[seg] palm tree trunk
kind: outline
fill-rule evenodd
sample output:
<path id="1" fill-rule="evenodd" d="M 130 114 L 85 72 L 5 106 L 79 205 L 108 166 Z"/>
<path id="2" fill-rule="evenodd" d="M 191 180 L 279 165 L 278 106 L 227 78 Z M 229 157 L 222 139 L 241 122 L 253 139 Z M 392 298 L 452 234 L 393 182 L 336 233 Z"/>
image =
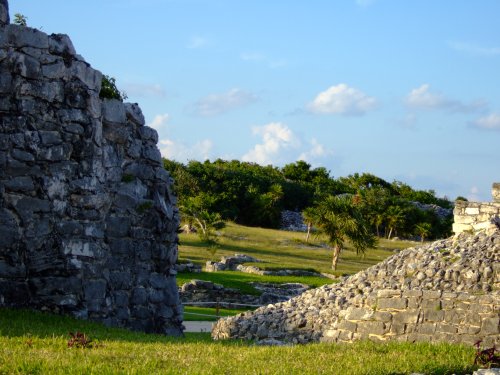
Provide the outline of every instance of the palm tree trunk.
<path id="1" fill-rule="evenodd" d="M 333 247 L 332 264 L 332 270 L 336 270 L 337 265 L 340 253 L 340 249 L 341 250 L 339 246 L 335 246 Z"/>
<path id="2" fill-rule="evenodd" d="M 388 237 L 386 238 L 391 239 L 391 235 L 392 235 L 393 228 L 391 227 L 389 231 Z"/>
<path id="3" fill-rule="evenodd" d="M 306 240 L 305 238 L 306 243 L 309 241 L 310 233 L 312 225 L 311 223 L 307 223 L 307 229 Z"/>

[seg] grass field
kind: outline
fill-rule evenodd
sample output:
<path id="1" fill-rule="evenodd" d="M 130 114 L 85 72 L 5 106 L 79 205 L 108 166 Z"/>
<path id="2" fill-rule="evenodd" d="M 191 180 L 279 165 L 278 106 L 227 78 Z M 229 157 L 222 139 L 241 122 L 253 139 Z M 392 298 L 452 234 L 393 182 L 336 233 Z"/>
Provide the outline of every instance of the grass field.
<path id="1" fill-rule="evenodd" d="M 105 327 L 98 324 L 42 313 L 0 308 L 0 374 L 301 374 L 408 374 L 415 372 L 430 374 L 464 374 L 473 372 L 474 350 L 470 347 L 442 344 L 438 345 L 402 343 L 378 344 L 363 342 L 347 345 L 331 344 L 313 344 L 305 346 L 263 347 L 244 342 L 212 342 L 208 334 L 188 334 L 183 338 L 171 338 L 159 335 L 150 335 Z M 68 347 L 69 332 L 84 332 L 92 341 L 93 346 L 88 348 Z"/>
<path id="2" fill-rule="evenodd" d="M 183 337 L 174 338 L 105 327 L 99 324 L 44 313 L 0 308 L 0 375 L 9 374 L 351 374 L 410 374 L 414 372 L 429 374 L 466 374 L 474 371 L 474 348 L 456 345 L 417 343 L 399 343 L 377 344 L 369 342 L 359 342 L 352 344 L 313 344 L 302 346 L 268 347 L 258 346 L 250 342 L 233 341 L 213 342 L 208 333 L 188 333 Z M 285 232 L 256 228 L 246 228 L 230 223 L 223 233 L 220 249 L 214 254 L 217 261 L 222 256 L 244 253 L 264 261 L 257 266 L 264 268 L 285 268 L 306 269 L 330 273 L 330 251 L 323 246 L 321 237 L 314 238 L 312 244 L 304 244 L 302 233 Z M 177 283 L 181 284 L 195 278 L 212 281 L 253 294 L 258 293 L 249 282 L 299 282 L 314 286 L 331 283 L 331 279 L 315 277 L 296 277 L 262 276 L 233 272 L 202 273 L 196 274 L 179 274 Z M 336 275 L 350 274 L 376 263 L 389 256 L 396 250 L 414 244 L 381 240 L 377 249 L 370 249 L 364 257 L 359 257 L 350 247 L 342 255 Z M 200 264 L 212 258 L 196 235 L 181 234 L 180 260 L 189 259 Z M 215 309 L 185 306 L 184 320 L 215 320 L 215 317 L 200 317 L 194 314 L 215 315 Z M 83 332 L 91 341 L 88 347 L 68 347 L 71 332 Z M 220 309 L 220 316 L 236 315 L 240 310 Z"/>
<path id="3" fill-rule="evenodd" d="M 379 262 L 400 249 L 416 245 L 412 242 L 380 239 L 376 249 L 368 249 L 364 255 L 358 255 L 349 243 L 346 249 L 341 255 L 337 270 L 333 272 L 330 267 L 332 252 L 325 246 L 325 237 L 313 235 L 309 243 L 304 242 L 305 233 L 246 227 L 232 223 L 228 223 L 227 227 L 221 231 L 220 242 L 220 247 L 213 255 L 207 248 L 196 234 L 180 234 L 179 259 L 182 262 L 189 260 L 203 266 L 207 260 L 219 260 L 223 256 L 231 256 L 237 253 L 253 256 L 262 262 L 256 263 L 250 263 L 264 269 L 300 269 L 333 274 L 337 276 L 353 274 Z M 249 282 L 265 282 L 276 283 L 297 282 L 316 287 L 334 282 L 328 278 L 287 276 L 262 276 L 229 271 L 213 273 L 180 273 L 177 278 L 179 286 L 194 278 L 218 283 L 227 287 L 239 289 L 246 294 L 258 294 L 257 290 L 251 286 Z"/>
<path id="4" fill-rule="evenodd" d="M 202 307 L 196 306 L 184 306 L 184 321 L 217 321 L 219 317 L 223 317 L 236 315 L 240 313 L 249 310 L 247 309 L 233 309 L 219 308 L 217 316 L 217 312 L 215 308 Z"/>
<path id="5" fill-rule="evenodd" d="M 203 266 L 207 260 L 219 260 L 223 256 L 229 256 L 239 252 L 259 259 L 263 263 L 255 263 L 261 268 L 273 268 L 304 269 L 330 273 L 337 275 L 352 274 L 379 262 L 393 254 L 395 250 L 415 245 L 414 242 L 380 239 L 377 248 L 367 250 L 364 256 L 359 256 L 349 244 L 342 254 L 336 271 L 331 271 L 331 250 L 325 247 L 325 237 L 313 235 L 309 245 L 304 242 L 305 233 L 239 226 L 230 222 L 221 232 L 220 240 L 220 247 L 213 256 L 196 234 L 180 234 L 180 245 L 179 249 L 181 261 L 190 260 Z"/>

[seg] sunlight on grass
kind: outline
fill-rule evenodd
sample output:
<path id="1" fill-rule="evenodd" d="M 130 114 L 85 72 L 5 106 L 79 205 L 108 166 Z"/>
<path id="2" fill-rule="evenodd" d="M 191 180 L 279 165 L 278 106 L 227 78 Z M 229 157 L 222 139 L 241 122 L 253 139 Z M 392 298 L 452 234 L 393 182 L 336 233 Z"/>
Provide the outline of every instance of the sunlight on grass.
<path id="1" fill-rule="evenodd" d="M 302 346 L 270 347 L 255 346 L 250 342 L 233 341 L 213 342 L 207 333 L 188 334 L 184 337 L 176 338 L 132 332 L 65 317 L 29 311 L 0 308 L 0 374 L 115 374 L 119 373 L 142 374 L 304 374 L 408 374 L 414 372 L 430 374 L 464 374 L 473 372 L 474 348 L 450 344 L 404 343 L 377 344 L 370 342 L 360 342 L 352 344 L 313 344 Z M 89 348 L 69 348 L 67 344 L 69 337 L 68 332 L 83 331 L 93 340 L 95 345 Z"/>
<path id="2" fill-rule="evenodd" d="M 378 247 L 374 249 L 368 249 L 364 255 L 358 255 L 352 247 L 348 244 L 347 248 L 341 255 L 337 271 L 332 271 L 330 267 L 331 263 L 331 250 L 326 247 L 324 236 L 312 236 L 309 246 L 304 243 L 305 234 L 300 232 L 294 232 L 241 226 L 233 223 L 228 223 L 227 227 L 222 231 L 221 244 L 215 255 L 214 259 L 205 247 L 196 234 L 180 234 L 181 247 L 179 247 L 180 261 L 190 260 L 203 266 L 207 260 L 218 260 L 223 256 L 231 256 L 237 253 L 243 253 L 254 257 L 263 262 L 261 265 L 253 264 L 265 269 L 296 269 L 313 270 L 338 275 L 346 275 L 355 273 L 377 263 L 393 254 L 400 249 L 416 245 L 412 242 L 400 241 L 391 241 L 384 239 L 380 239 Z M 329 283 L 327 279 L 324 283 Z"/>

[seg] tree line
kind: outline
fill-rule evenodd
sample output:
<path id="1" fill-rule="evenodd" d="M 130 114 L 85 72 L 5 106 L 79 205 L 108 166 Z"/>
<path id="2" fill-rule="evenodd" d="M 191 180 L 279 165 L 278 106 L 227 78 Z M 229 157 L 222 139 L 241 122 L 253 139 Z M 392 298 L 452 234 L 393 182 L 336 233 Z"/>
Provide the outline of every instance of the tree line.
<path id="1" fill-rule="evenodd" d="M 191 161 L 185 164 L 164 158 L 164 166 L 171 174 L 175 181 L 174 186 L 181 212 L 189 213 L 189 217 L 193 220 L 193 212 L 206 216 L 211 214 L 215 221 L 229 220 L 243 225 L 276 228 L 280 226 L 281 214 L 283 210 L 301 211 L 306 219 L 313 223 L 314 213 L 323 212 L 327 203 L 334 197 L 344 196 L 354 207 L 355 211 L 366 223 L 371 234 L 381 237 L 391 238 L 395 236 L 406 238 L 413 238 L 417 236 L 422 239 L 442 238 L 451 234 L 452 216 L 441 218 L 432 210 L 421 210 L 414 202 L 436 205 L 445 208 L 452 208 L 453 204 L 449 199 L 437 197 L 434 190 L 418 190 L 400 181 L 388 182 L 372 174 L 364 173 L 335 178 L 324 167 L 314 168 L 304 160 L 288 164 L 281 168 L 234 160 L 228 161 L 219 159 L 205 162 Z"/>

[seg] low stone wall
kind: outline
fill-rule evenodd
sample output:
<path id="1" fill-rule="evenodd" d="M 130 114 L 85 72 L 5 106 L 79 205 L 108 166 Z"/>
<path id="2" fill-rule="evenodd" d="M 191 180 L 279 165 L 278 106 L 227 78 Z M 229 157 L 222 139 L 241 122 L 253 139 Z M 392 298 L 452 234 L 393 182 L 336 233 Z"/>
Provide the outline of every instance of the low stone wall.
<path id="1" fill-rule="evenodd" d="M 475 295 L 468 293 L 460 293 L 425 290 L 397 290 L 385 289 L 373 293 L 365 301 L 364 306 L 352 306 L 339 312 L 338 321 L 329 329 L 324 332 L 322 341 L 349 342 L 354 340 L 367 339 L 381 341 L 391 340 L 406 341 L 443 341 L 455 343 L 474 344 L 479 336 L 483 341 L 483 346 L 491 347 L 500 343 L 499 333 L 499 314 L 500 310 L 499 299 L 492 295 Z"/>
<path id="2" fill-rule="evenodd" d="M 455 202 L 453 231 L 457 234 L 466 231 L 476 231 L 489 228 L 495 225 L 500 225 L 500 183 L 493 183 L 492 190 L 493 202 L 477 202 L 459 201 Z"/>
<path id="3" fill-rule="evenodd" d="M 275 284 L 269 283 L 251 283 L 262 294 L 258 295 L 247 295 L 238 290 L 230 288 L 226 288 L 221 285 L 207 281 L 194 279 L 189 282 L 184 284 L 179 288 L 179 292 L 182 303 L 186 304 L 202 302 L 206 303 L 213 302 L 213 303 L 203 305 L 209 307 L 215 307 L 219 302 L 224 304 L 224 307 L 231 307 L 231 303 L 236 307 L 240 304 L 251 306 L 260 306 L 272 303 L 276 303 L 285 301 L 302 293 L 309 288 L 307 285 L 296 283 Z"/>

